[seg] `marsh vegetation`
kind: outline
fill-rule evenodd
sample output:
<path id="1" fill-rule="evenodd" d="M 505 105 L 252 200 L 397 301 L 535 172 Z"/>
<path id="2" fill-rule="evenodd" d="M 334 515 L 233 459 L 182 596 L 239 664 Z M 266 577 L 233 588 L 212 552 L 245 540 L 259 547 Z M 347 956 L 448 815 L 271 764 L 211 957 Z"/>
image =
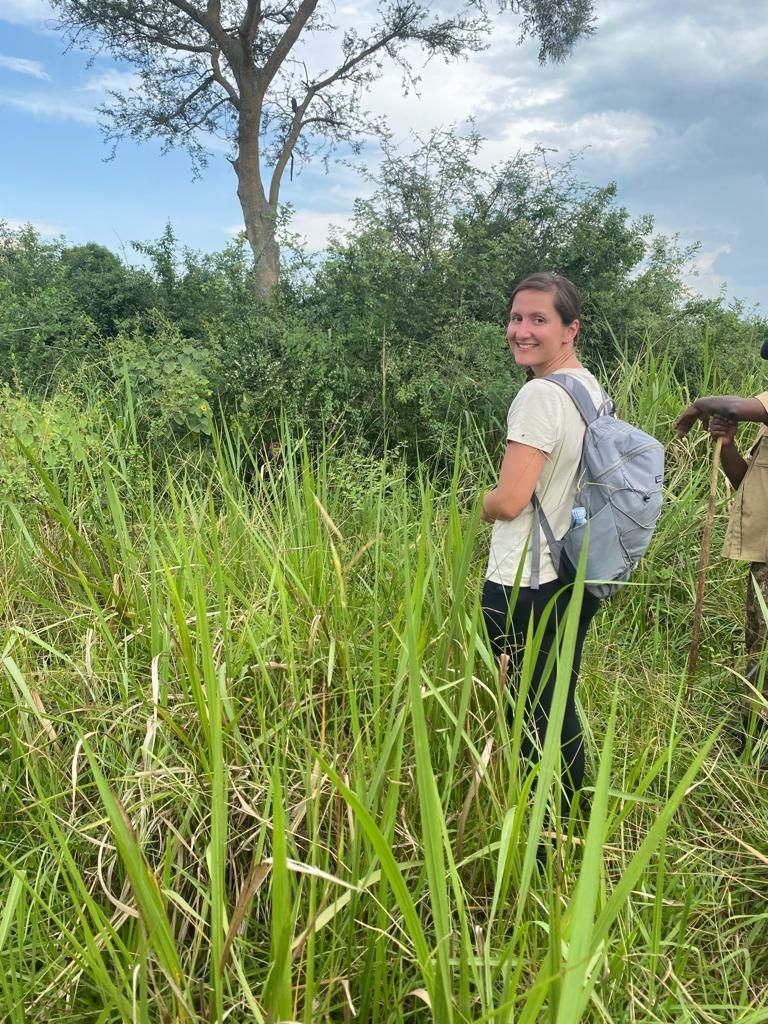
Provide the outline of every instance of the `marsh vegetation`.
<path id="1" fill-rule="evenodd" d="M 286 424 L 270 458 L 209 411 L 209 446 L 158 446 L 140 436 L 129 377 L 111 403 L 69 399 L 65 430 L 43 400 L 32 428 L 4 427 L 5 465 L 14 469 L 2 509 L 2 586 L 0 997 L 8 1021 L 474 1021 L 763 1021 L 768 1019 L 768 790 L 749 759 L 734 756 L 727 728 L 738 699 L 743 581 L 739 566 L 714 560 L 708 585 L 700 673 L 688 683 L 684 672 L 709 459 L 703 434 L 687 445 L 671 441 L 671 425 L 686 396 L 669 360 L 648 351 L 616 368 L 612 387 L 621 410 L 668 443 L 667 508 L 649 555 L 623 594 L 605 606 L 588 640 L 579 695 L 587 734 L 589 783 L 579 821 L 558 822 L 554 744 L 532 776 L 520 770 L 520 728 L 508 729 L 498 674 L 482 631 L 478 600 L 487 541 L 478 517 L 478 494 L 494 473 L 496 454 L 468 433 L 438 466 L 296 435 Z M 571 635 L 566 622 L 557 672 L 567 675 Z M 728 381 L 709 377 L 710 390 L 727 389 Z M 58 429 L 56 455 L 45 442 Z"/>

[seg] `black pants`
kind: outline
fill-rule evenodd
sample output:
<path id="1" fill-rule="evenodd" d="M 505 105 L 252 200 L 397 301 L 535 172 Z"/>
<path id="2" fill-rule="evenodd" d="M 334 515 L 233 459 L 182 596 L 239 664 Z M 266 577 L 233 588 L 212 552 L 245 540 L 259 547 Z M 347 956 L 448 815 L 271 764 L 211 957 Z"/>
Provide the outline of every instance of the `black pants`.
<path id="1" fill-rule="evenodd" d="M 512 686 L 519 670 L 532 616 L 534 629 L 547 604 L 558 593 L 556 602 L 546 626 L 532 675 L 526 706 L 527 728 L 523 730 L 522 754 L 530 762 L 537 762 L 544 743 L 556 682 L 556 663 L 546 672 L 547 659 L 557 642 L 557 628 L 561 625 L 571 597 L 571 589 L 558 580 L 542 584 L 539 590 L 520 588 L 514 608 L 510 609 L 509 603 L 513 590 L 486 579 L 482 596 L 483 613 L 493 651 L 498 658 L 504 653 L 509 654 Z M 583 739 L 575 704 L 575 696 L 583 645 L 590 622 L 599 608 L 600 600 L 585 591 L 583 599 L 561 736 L 563 767 L 562 780 L 564 800 L 563 813 L 568 813 L 573 795 L 582 786 L 585 768 Z M 511 726 L 516 704 L 512 701 L 507 703 L 507 716 Z"/>

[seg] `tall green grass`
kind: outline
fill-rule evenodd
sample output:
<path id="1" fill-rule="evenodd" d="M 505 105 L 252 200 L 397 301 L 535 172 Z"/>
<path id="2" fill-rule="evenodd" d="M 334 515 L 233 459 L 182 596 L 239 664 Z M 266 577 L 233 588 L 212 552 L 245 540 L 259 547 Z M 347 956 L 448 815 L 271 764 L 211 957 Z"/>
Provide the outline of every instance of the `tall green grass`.
<path id="1" fill-rule="evenodd" d="M 742 570 L 716 560 L 710 573 L 701 673 L 690 685 L 683 677 L 709 459 L 704 436 L 668 444 L 668 505 L 651 552 L 631 584 L 596 620 L 585 654 L 580 692 L 590 764 L 582 823 L 558 818 L 556 729 L 551 729 L 538 767 L 530 773 L 520 765 L 521 715 L 510 730 L 497 670 L 482 631 L 478 599 L 488 538 L 478 518 L 477 492 L 494 469 L 459 444 L 452 475 L 431 479 L 394 459 L 375 462 L 334 444 L 314 445 L 285 433 L 279 458 L 260 462 L 241 436 L 219 426 L 213 456 L 136 457 L 137 440 L 98 459 L 48 471 L 35 451 L 25 452 L 43 498 L 3 507 L 0 810 L 0 1004 L 8 1021 L 346 1021 L 387 1022 L 768 1021 L 768 793 L 751 762 L 733 756 L 724 726 L 738 702 Z M 612 382 L 620 409 L 667 441 L 685 396 L 666 361 L 649 355 Z M 573 650 L 575 618 L 564 623 L 556 667 L 561 704 Z M 516 697 L 521 707 L 538 638 L 532 634 Z"/>

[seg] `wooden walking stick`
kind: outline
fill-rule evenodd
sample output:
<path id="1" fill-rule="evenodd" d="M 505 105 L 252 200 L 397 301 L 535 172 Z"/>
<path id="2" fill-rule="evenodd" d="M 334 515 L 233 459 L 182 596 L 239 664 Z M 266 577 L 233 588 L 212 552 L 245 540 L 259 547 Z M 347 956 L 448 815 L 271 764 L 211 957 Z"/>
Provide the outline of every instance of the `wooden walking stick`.
<path id="1" fill-rule="evenodd" d="M 703 606 L 706 572 L 709 560 L 714 513 L 721 453 L 723 438 L 718 437 L 714 450 L 711 483 L 708 505 L 705 520 L 699 561 L 697 590 L 687 672 L 689 679 L 694 673 L 697 667 L 700 630 Z"/>

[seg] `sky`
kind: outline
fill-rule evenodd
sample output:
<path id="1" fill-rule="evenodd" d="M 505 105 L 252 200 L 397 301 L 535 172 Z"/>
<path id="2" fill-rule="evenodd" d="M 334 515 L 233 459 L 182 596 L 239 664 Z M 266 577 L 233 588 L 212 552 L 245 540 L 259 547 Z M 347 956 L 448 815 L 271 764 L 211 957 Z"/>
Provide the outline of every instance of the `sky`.
<path id="1" fill-rule="evenodd" d="M 388 118 L 395 140 L 407 147 L 411 132 L 464 123 L 471 117 L 485 141 L 479 161 L 489 167 L 539 145 L 548 148 L 552 162 L 579 151 L 578 176 L 596 186 L 616 181 L 619 201 L 634 216 L 652 213 L 658 231 L 701 246 L 690 267 L 689 285 L 703 296 L 737 298 L 766 315 L 768 295 L 768 15 L 758 0 L 632 0 L 597 0 L 596 34 L 579 41 L 566 64 L 539 66 L 535 41 L 517 45 L 519 26 L 509 12 L 496 18 L 487 49 L 455 64 L 416 61 L 421 80 L 418 94 L 402 95 L 399 71 L 391 68 L 371 89 L 366 106 Z M 130 80 L 131 70 L 102 53 L 90 62 L 84 51 L 67 48 L 46 0 L 0 0 L 0 218 L 14 227 L 30 221 L 45 236 L 61 235 L 74 244 L 94 240 L 138 262 L 129 243 L 157 238 L 170 220 L 181 243 L 202 250 L 220 249 L 242 225 L 234 173 L 219 142 L 205 172 L 195 181 L 185 152 L 162 153 L 159 143 L 121 142 L 112 161 L 99 128 L 97 108 L 110 89 Z M 293 226 L 312 248 L 322 248 L 330 225 L 345 226 L 355 200 L 371 188 L 350 167 L 332 162 L 327 172 L 317 163 L 285 183 L 280 197 L 296 208 Z M 339 0 L 335 15 L 353 22 L 366 20 L 375 5 Z M 377 151 L 371 148 L 365 160 L 375 166 Z"/>

